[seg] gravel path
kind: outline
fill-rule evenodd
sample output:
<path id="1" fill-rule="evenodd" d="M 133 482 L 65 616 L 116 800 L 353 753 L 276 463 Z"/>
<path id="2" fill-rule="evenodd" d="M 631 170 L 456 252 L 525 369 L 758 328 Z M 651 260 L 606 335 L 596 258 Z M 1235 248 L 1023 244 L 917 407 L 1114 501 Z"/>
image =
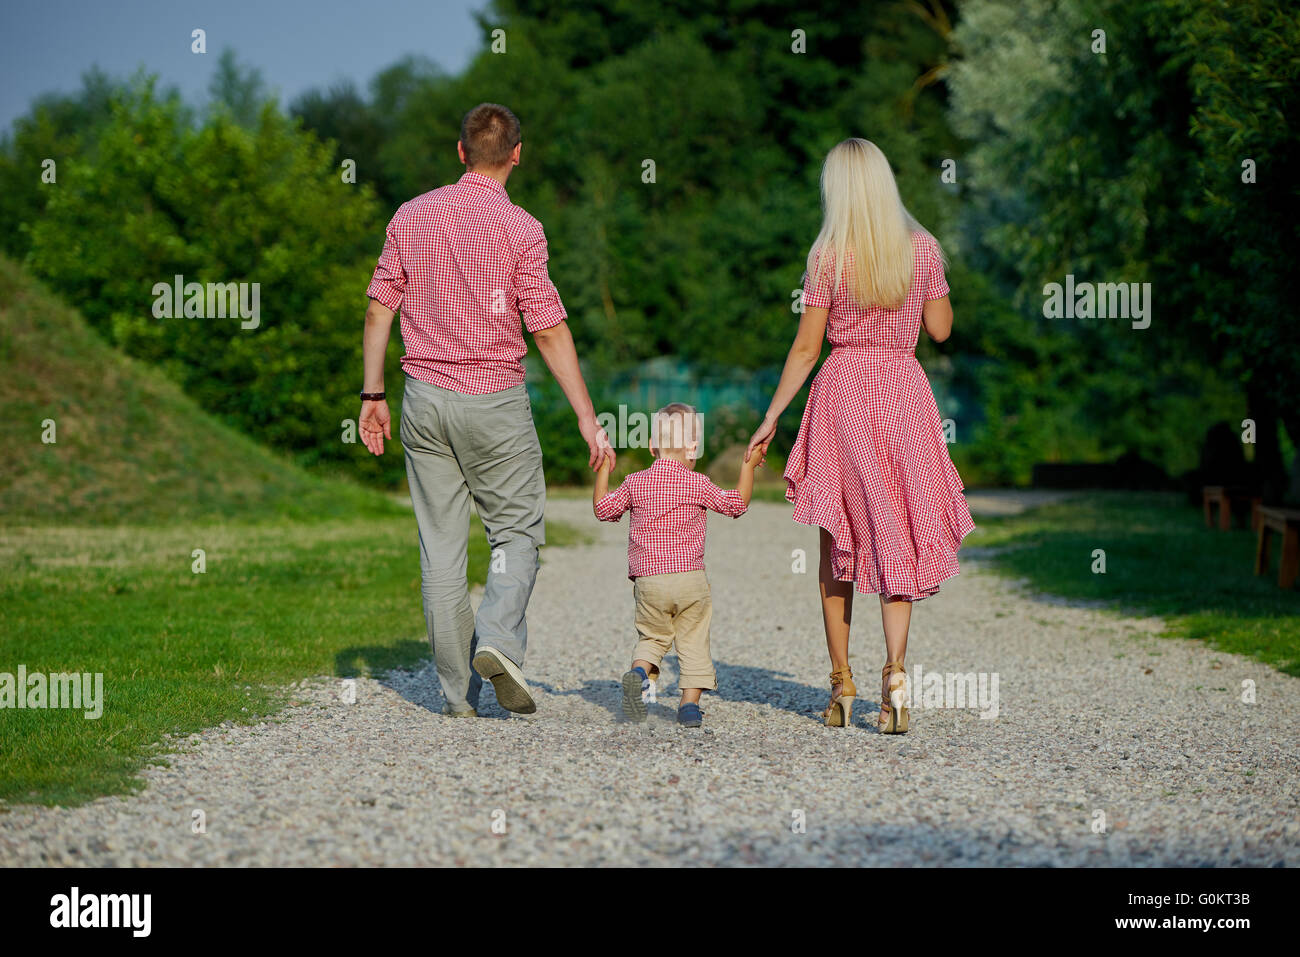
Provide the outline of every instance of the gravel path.
<path id="1" fill-rule="evenodd" d="M 625 527 L 597 524 L 584 500 L 551 500 L 549 515 L 591 530 L 593 545 L 547 551 L 530 610 L 529 675 L 540 707 L 536 716 L 514 718 L 497 707 L 488 685 L 481 720 L 445 719 L 432 669 L 355 682 L 356 703 L 346 704 L 339 679 L 313 679 L 295 691 L 297 705 L 261 725 L 212 729 L 185 741 L 168 768 L 149 768 L 144 792 L 72 809 L 16 808 L 0 816 L 0 864 L 123 865 L 681 864 L 1300 865 L 1300 681 L 1246 659 L 1155 636 L 1160 624 L 1036 599 L 1015 584 L 981 570 L 977 553 L 963 561 L 963 573 L 915 612 L 908 670 L 998 675 L 999 714 L 986 720 L 977 708 L 916 708 L 910 735 L 886 738 L 873 731 L 882 645 L 874 603 L 861 601 L 852 656 L 862 693 L 851 730 L 821 728 L 827 668 L 815 587 L 816 531 L 791 523 L 786 506 L 757 503 L 737 522 L 711 516 L 708 563 L 715 604 L 713 647 L 723 691 L 705 697 L 705 729 L 677 729 L 670 686 L 643 726 L 621 722 L 618 683 L 633 643 L 631 587 L 625 576 Z M 795 549 L 808 549 L 810 573 L 791 573 Z M 1254 683 L 1257 704 L 1240 702 L 1246 681 Z M 205 815 L 206 831 L 193 833 L 194 811 Z"/>

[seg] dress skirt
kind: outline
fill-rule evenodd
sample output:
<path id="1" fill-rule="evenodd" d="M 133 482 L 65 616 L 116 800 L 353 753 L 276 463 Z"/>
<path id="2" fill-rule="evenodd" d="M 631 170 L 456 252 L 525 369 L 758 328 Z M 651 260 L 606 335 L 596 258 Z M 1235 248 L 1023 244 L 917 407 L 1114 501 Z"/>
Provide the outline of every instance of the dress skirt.
<path id="1" fill-rule="evenodd" d="M 796 522 L 823 527 L 833 536 L 832 572 L 837 580 L 854 580 L 857 592 L 916 600 L 936 594 L 941 583 L 959 573 L 957 555 L 962 539 L 974 529 L 961 480 L 949 456 L 933 392 L 923 370 L 911 349 L 876 346 L 835 346 L 812 383 L 801 425 L 784 472 Z"/>

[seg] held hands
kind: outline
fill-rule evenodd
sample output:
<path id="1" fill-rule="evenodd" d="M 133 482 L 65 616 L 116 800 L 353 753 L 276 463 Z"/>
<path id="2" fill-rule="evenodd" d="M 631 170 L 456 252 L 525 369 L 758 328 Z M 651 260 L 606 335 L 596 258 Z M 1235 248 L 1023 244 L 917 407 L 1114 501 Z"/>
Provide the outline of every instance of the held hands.
<path id="1" fill-rule="evenodd" d="M 767 450 L 775 434 L 777 421 L 769 414 L 764 419 L 751 438 L 745 453 L 744 462 L 749 463 L 752 455 L 757 454 L 758 458 L 755 467 L 760 466 L 764 463 Z"/>
<path id="2" fill-rule="evenodd" d="M 589 465 L 594 471 L 600 469 L 602 462 L 607 462 L 610 470 L 614 468 L 616 461 L 616 454 L 609 440 L 607 433 L 597 422 L 594 417 L 580 421 L 580 431 L 589 448 Z"/>
<path id="3" fill-rule="evenodd" d="M 384 448 L 384 439 L 392 440 L 391 429 L 391 414 L 386 400 L 373 401 L 363 401 L 358 420 L 358 425 L 363 443 L 368 450 L 377 456 L 382 455 Z M 590 452 L 589 465 L 594 470 L 598 469 L 603 461 L 612 470 L 616 463 L 616 455 L 603 428 L 593 418 L 579 425 Z"/>
<path id="4" fill-rule="evenodd" d="M 376 401 L 363 401 L 358 420 L 358 425 L 362 441 L 366 448 L 376 456 L 382 455 L 384 448 L 384 438 L 392 440 L 391 429 L 391 415 L 386 399 Z"/>

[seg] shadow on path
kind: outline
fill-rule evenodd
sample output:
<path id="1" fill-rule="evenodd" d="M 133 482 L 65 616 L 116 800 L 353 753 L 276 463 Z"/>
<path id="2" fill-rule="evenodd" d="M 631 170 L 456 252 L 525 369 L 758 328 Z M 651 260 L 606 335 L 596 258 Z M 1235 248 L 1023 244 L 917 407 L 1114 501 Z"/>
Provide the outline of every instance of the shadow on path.
<path id="1" fill-rule="evenodd" d="M 824 686 L 812 686 L 795 681 L 789 673 L 762 668 L 717 662 L 719 692 L 725 700 L 744 701 L 768 706 L 789 712 L 818 724 L 822 723 L 821 713 L 829 701 L 829 682 Z M 879 706 L 870 693 L 871 685 L 863 685 L 861 678 L 855 678 L 859 688 L 856 712 L 878 712 Z"/>
<path id="2" fill-rule="evenodd" d="M 442 714 L 445 703 L 432 659 L 412 667 L 404 662 L 428 648 L 423 641 L 412 640 L 395 646 L 353 646 L 336 654 L 336 673 L 341 677 L 375 675 L 380 683 L 411 703 L 435 714 Z M 809 685 L 794 680 L 790 673 L 720 661 L 715 662 L 720 690 L 704 695 L 703 706 L 707 713 L 711 694 L 721 700 L 763 705 L 821 724 L 820 714 L 827 701 L 829 688 Z M 585 679 L 580 686 L 560 689 L 544 681 L 530 680 L 530 685 L 540 691 L 558 697 L 577 696 L 606 710 L 615 721 L 624 721 L 620 675 L 612 675 L 607 679 Z M 658 702 L 649 706 L 649 715 L 675 721 L 679 692 L 676 685 L 677 657 L 671 654 L 663 660 L 668 680 L 660 682 Z M 480 697 L 479 716 L 502 720 L 512 716 L 497 704 L 491 682 L 485 682 Z M 876 713 L 879 706 L 869 689 L 860 683 L 857 713 Z"/>
<path id="3" fill-rule="evenodd" d="M 602 679 L 586 679 L 580 687 L 560 690 L 540 681 L 530 681 L 531 685 L 557 697 L 576 696 L 605 709 L 616 723 L 629 723 L 623 714 L 620 678 Z M 676 720 L 677 694 L 665 694 L 661 692 L 658 701 L 648 705 L 648 716 Z"/>
<path id="4" fill-rule="evenodd" d="M 401 663 L 384 666 L 381 662 L 392 661 L 394 649 L 383 647 L 355 647 L 343 650 L 336 657 L 336 668 L 340 676 L 346 677 L 366 674 L 374 677 L 382 686 L 395 692 L 406 701 L 435 714 L 442 715 L 445 704 L 434 663 L 428 655 L 428 643 L 420 639 L 399 644 L 396 650 L 407 655 Z M 497 703 L 493 686 L 490 682 L 483 682 L 478 709 L 479 718 L 502 720 L 509 719 L 512 715 Z M 426 660 L 413 666 L 409 662 L 413 652 L 423 653 Z M 358 669 L 357 662 L 365 666 Z"/>
<path id="5" fill-rule="evenodd" d="M 799 683 L 788 673 L 750 666 L 734 665 L 719 661 L 714 664 L 718 674 L 719 690 L 715 693 L 722 701 L 735 701 L 769 706 L 820 724 L 822 711 L 826 705 L 829 689 Z M 608 679 L 587 679 L 578 687 L 561 691 L 543 682 L 530 683 L 549 694 L 562 697 L 576 695 L 603 708 L 619 721 L 625 720 L 622 711 L 622 696 L 619 677 L 613 676 Z M 679 693 L 674 679 L 660 684 L 658 704 L 649 706 L 651 715 L 661 712 L 667 718 L 675 718 Z M 878 703 L 869 697 L 859 699 L 863 713 L 878 711 Z M 663 661 L 672 674 L 677 672 L 676 656 L 670 655 Z M 710 695 L 706 693 L 702 705 L 707 713 Z"/>

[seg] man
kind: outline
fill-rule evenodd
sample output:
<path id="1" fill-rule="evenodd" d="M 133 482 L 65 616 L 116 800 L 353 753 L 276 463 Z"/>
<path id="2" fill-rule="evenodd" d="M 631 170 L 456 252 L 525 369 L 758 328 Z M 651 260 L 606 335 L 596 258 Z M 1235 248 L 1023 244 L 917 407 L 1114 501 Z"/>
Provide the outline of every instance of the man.
<path id="1" fill-rule="evenodd" d="M 400 433 L 419 532 L 424 612 L 448 715 L 474 718 L 483 677 L 492 680 L 500 705 L 515 713 L 537 710 L 522 673 L 527 636 L 525 614 L 539 564 L 538 547 L 544 543 L 545 488 L 542 459 L 521 363 L 526 351 L 520 316 L 577 415 L 593 469 L 615 457 L 604 430 L 598 426 L 567 323 L 567 314 L 547 273 L 548 248 L 541 223 L 509 201 L 504 185 L 521 156 L 520 124 L 504 106 L 484 102 L 465 115 L 456 149 L 468 171 L 457 182 L 425 193 L 400 207 L 387 228 L 386 242 L 369 286 L 364 338 L 364 388 L 359 423 L 363 443 L 377 456 L 391 437 L 390 413 L 384 394 L 384 358 L 394 314 L 400 309 L 405 382 Z M 493 556 L 477 618 L 472 614 L 466 582 L 470 498 L 486 529 Z"/>

